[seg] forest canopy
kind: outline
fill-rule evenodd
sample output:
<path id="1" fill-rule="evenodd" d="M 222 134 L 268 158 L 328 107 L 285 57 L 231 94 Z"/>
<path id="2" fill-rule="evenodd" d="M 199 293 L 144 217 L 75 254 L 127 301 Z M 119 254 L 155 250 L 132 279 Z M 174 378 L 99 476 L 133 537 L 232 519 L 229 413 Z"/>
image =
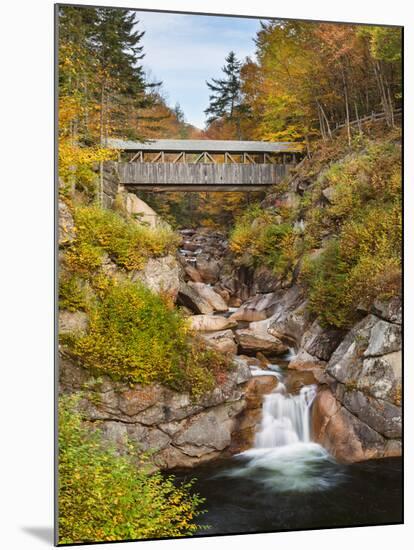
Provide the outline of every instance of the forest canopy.
<path id="1" fill-rule="evenodd" d="M 78 187 L 89 189 L 91 196 L 95 196 L 96 162 L 113 159 L 115 153 L 104 146 L 110 137 L 138 140 L 161 138 L 231 139 L 281 141 L 297 141 L 304 144 L 306 153 L 312 151 L 312 143 L 319 139 L 330 140 L 338 125 L 344 125 L 350 143 L 352 136 L 350 123 L 375 113 L 384 113 L 387 126 L 394 127 L 395 110 L 401 107 L 402 64 L 401 59 L 402 34 L 401 28 L 302 21 L 263 20 L 255 37 L 255 58 L 240 59 L 233 50 L 224 57 L 220 77 L 212 77 L 205 83 L 211 95 L 205 109 L 207 120 L 205 129 L 196 128 L 185 121 L 185 114 L 180 105 L 168 106 L 161 82 L 152 82 L 142 67 L 145 56 L 145 33 L 139 30 L 139 12 L 126 9 L 61 6 L 59 10 L 59 174 L 65 180 L 75 179 Z M 262 197 L 236 194 L 170 194 L 143 196 L 156 210 L 175 225 L 192 225 L 195 212 L 203 224 L 229 227 L 248 204 Z"/>

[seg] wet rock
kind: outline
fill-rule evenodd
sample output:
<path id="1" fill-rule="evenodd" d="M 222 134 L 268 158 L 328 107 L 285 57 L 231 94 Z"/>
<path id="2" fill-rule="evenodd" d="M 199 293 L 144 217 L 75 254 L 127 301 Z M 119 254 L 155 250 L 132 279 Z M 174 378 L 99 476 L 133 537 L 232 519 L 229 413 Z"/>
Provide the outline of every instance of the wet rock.
<path id="1" fill-rule="evenodd" d="M 182 229 L 178 232 L 181 232 L 179 233 L 185 236 L 193 236 L 196 232 L 196 230 L 191 228 L 187 228 L 189 229 Z"/>
<path id="2" fill-rule="evenodd" d="M 387 456 L 391 449 L 387 448 L 387 441 L 371 428 L 355 417 L 337 401 L 330 390 L 326 389 L 318 393 L 312 407 L 312 432 L 314 441 L 319 443 L 331 453 L 339 462 L 348 463 Z"/>
<path id="3" fill-rule="evenodd" d="M 210 305 L 213 310 L 220 312 L 224 312 L 228 310 L 228 306 L 221 296 L 211 287 L 205 283 L 197 282 L 188 282 L 188 286 L 189 286 L 194 290 Z"/>
<path id="4" fill-rule="evenodd" d="M 183 248 L 181 249 L 188 250 L 194 252 L 200 249 L 199 244 L 188 241 L 184 241 L 181 246 Z"/>
<path id="5" fill-rule="evenodd" d="M 275 376 L 271 375 L 267 376 L 268 375 L 254 376 L 254 374 L 249 381 L 246 386 L 246 392 L 245 397 L 251 407 L 253 403 L 254 404 L 260 406 L 262 402 L 262 397 L 267 394 L 272 392 L 276 388 L 278 384 L 278 380 Z"/>
<path id="6" fill-rule="evenodd" d="M 257 429 L 261 421 L 262 415 L 262 407 L 264 395 L 268 394 L 277 387 L 278 381 L 275 376 L 263 376 L 252 377 L 247 383 L 245 387 L 245 398 L 246 406 L 237 417 L 237 421 L 232 434 L 232 441 L 230 449 L 231 453 L 239 453 L 249 448 L 253 445 Z"/>
<path id="7" fill-rule="evenodd" d="M 203 331 L 210 332 L 221 331 L 229 328 L 233 328 L 237 326 L 237 322 L 232 320 L 231 319 L 216 315 L 195 315 L 190 318 L 190 325 L 193 330 L 198 331 Z"/>

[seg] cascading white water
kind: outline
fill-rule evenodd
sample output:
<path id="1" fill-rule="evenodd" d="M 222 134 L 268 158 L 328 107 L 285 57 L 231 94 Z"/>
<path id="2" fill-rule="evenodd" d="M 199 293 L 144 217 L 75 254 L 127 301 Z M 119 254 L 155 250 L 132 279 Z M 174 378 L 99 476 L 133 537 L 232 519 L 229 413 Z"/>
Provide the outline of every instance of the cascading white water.
<path id="1" fill-rule="evenodd" d="M 285 385 L 280 381 L 275 392 L 265 396 L 263 406 L 262 420 L 260 430 L 256 435 L 255 444 L 255 448 L 271 448 L 298 443 L 299 442 L 310 443 L 310 408 L 313 400 L 316 395 L 316 385 L 304 386 L 297 395 L 287 395 Z"/>
<path id="2" fill-rule="evenodd" d="M 287 392 L 282 371 L 277 365 L 270 365 L 271 371 L 258 368 L 251 369 L 253 376 L 273 375 L 279 379 L 277 389 L 264 397 L 261 425 L 256 434 L 254 447 L 238 455 L 244 463 L 243 468 L 233 468 L 225 474 L 234 477 L 239 476 L 253 478 L 262 483 L 269 489 L 281 492 L 290 491 L 307 491 L 324 490 L 340 482 L 341 474 L 336 463 L 324 448 L 311 440 L 310 419 L 311 406 L 316 394 L 316 385 L 303 386 L 299 393 L 294 395 Z"/>

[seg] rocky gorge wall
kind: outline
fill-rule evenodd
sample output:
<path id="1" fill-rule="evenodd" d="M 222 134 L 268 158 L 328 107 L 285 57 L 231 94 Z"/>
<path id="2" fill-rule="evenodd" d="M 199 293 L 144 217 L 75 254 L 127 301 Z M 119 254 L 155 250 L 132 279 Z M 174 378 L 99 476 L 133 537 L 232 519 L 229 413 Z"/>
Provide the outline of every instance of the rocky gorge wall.
<path id="1" fill-rule="evenodd" d="M 153 462 L 161 468 L 190 467 L 231 453 L 248 447 L 254 435 L 255 424 L 260 415 L 261 394 L 269 390 L 265 378 L 258 383 L 253 382 L 248 358 L 234 357 L 234 367 L 213 390 L 196 399 L 187 392 L 174 391 L 159 384 L 145 385 L 117 382 L 107 376 L 97 376 L 84 367 L 80 361 L 76 361 L 63 343 L 59 348 L 59 394 L 70 394 L 79 396 L 78 406 L 86 422 L 92 427 L 99 427 L 107 440 L 115 444 L 121 453 L 127 450 L 128 441 L 135 443 L 140 450 L 151 454 Z M 195 329 L 198 321 L 200 332 L 211 346 L 225 352 L 236 353 L 237 347 L 233 333 L 226 327 L 236 326 L 236 322 L 213 314 L 228 311 L 228 306 L 222 297 L 206 283 L 188 281 L 180 260 L 172 255 L 148 259 L 144 268 L 127 273 L 120 269 L 107 255 L 103 257 L 102 268 L 105 273 L 119 279 L 127 277 L 133 281 L 139 281 L 156 293 L 161 293 L 176 302 L 179 296 L 188 296 L 189 313 Z M 81 310 L 73 311 L 61 309 L 59 313 L 59 335 L 82 334 L 88 330 L 89 323 L 88 314 Z M 61 200 L 59 206 L 59 243 L 62 249 L 75 240 L 76 230 L 70 208 Z M 214 331 L 216 325 L 225 331 Z M 201 310 L 204 314 L 197 315 Z"/>
<path id="2" fill-rule="evenodd" d="M 179 305 L 188 317 L 190 325 L 211 347 L 233 355 L 235 367 L 215 389 L 198 400 L 192 399 L 188 393 L 175 392 L 159 385 L 142 386 L 118 383 L 107 377 L 95 377 L 61 350 L 60 387 L 62 392 L 81 394 L 80 406 L 88 422 L 101 428 L 106 438 L 116 443 L 122 452 L 128 438 L 137 443 L 142 450 L 151 452 L 155 463 L 163 468 L 188 467 L 244 450 L 251 446 L 260 420 L 263 395 L 275 388 L 276 378 L 268 376 L 254 377 L 250 368 L 254 364 L 266 369 L 269 357 L 284 357 L 290 349 L 288 369 L 309 374 L 318 385 L 318 392 L 312 407 L 312 436 L 342 463 L 401 454 L 401 300 L 397 297 L 386 303 L 377 301 L 369 310 L 361 311 L 361 320 L 348 331 L 324 328 L 308 314 L 306 291 L 296 283 L 283 289 L 279 280 L 266 268 L 253 269 L 235 265 L 225 236 L 218 231 L 189 229 L 181 231 L 182 241 L 179 254 L 149 259 L 144 268 L 130 273 L 130 279 L 141 281 L 155 292 L 166 294 Z M 60 334 L 87 329 L 88 321 L 85 313 L 62 311 L 60 315 Z M 71 238 L 74 224 L 66 207 L 61 205 L 60 220 L 62 243 Z M 110 259 L 106 257 L 104 269 L 118 276 L 123 276 Z"/>
<path id="3" fill-rule="evenodd" d="M 183 230 L 184 243 L 181 252 L 186 281 L 179 291 L 178 300 L 192 309 L 194 326 L 205 331 L 205 337 L 222 348 L 236 353 L 281 355 L 291 348 L 295 348 L 295 354 L 288 364 L 288 369 L 311 372 L 318 383 L 318 393 L 312 408 L 312 428 L 314 440 L 320 443 L 341 462 L 352 462 L 401 454 L 402 418 L 401 400 L 402 368 L 401 333 L 402 313 L 401 299 L 397 297 L 387 302 L 376 301 L 371 309 L 359 312 L 361 319 L 349 331 L 323 327 L 308 315 L 306 291 L 298 283 L 286 288 L 280 288 L 280 282 L 267 270 L 243 270 L 234 266 L 225 236 L 216 232 Z M 220 294 L 226 303 L 239 305 L 242 297 L 250 296 L 226 319 L 207 315 L 212 312 L 197 306 L 195 298 L 184 300 L 185 286 L 195 289 L 207 281 L 211 290 Z M 272 292 L 264 292 L 269 288 L 277 288 Z M 232 323 L 243 324 L 243 329 Z"/>

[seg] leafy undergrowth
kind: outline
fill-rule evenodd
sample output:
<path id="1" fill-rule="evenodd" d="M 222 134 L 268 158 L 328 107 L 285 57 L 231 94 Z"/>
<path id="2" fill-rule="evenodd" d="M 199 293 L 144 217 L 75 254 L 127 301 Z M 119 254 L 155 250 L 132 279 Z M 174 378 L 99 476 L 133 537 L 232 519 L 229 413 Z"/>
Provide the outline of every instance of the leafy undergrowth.
<path id="1" fill-rule="evenodd" d="M 240 217 L 230 235 L 230 247 L 243 264 L 255 267 L 262 265 L 269 267 L 278 275 L 284 276 L 292 267 L 296 258 L 296 232 L 292 224 L 286 219 L 286 212 L 278 211 L 263 210 L 258 204 L 254 204 Z"/>
<path id="2" fill-rule="evenodd" d="M 60 396 L 59 404 L 59 544 L 66 544 L 169 537 L 176 537 L 193 534 L 198 527 L 194 519 L 201 513 L 201 506 L 204 500 L 191 492 L 192 482 L 177 486 L 173 483 L 173 476 L 165 477 L 158 472 L 150 473 L 145 455 L 133 463 L 130 458 L 133 454 L 121 456 L 108 443 L 103 441 L 99 428 L 91 430 L 85 427 L 73 397 Z"/>
<path id="3" fill-rule="evenodd" d="M 308 160 L 294 173 L 294 179 L 307 183 L 308 188 L 296 203 L 288 207 L 283 201 L 286 184 L 280 194 L 280 204 L 273 200 L 273 207 L 266 210 L 256 206 L 239 219 L 230 237 L 231 248 L 242 262 L 248 263 L 251 256 L 253 265 L 266 265 L 282 278 L 300 265 L 300 279 L 308 288 L 308 308 L 319 320 L 322 325 L 349 328 L 358 318 L 358 310 L 368 309 L 376 298 L 387 299 L 401 292 L 401 261 L 402 231 L 401 154 L 398 131 L 392 131 L 384 138 L 371 139 L 359 137 L 350 149 L 339 140 L 319 149 L 315 159 Z"/>
<path id="4" fill-rule="evenodd" d="M 178 244 L 177 235 L 171 230 L 164 228 L 151 228 L 144 225 L 140 225 L 116 212 L 95 206 L 78 206 L 74 211 L 74 219 L 77 231 L 75 243 L 66 251 L 65 261 L 69 272 L 86 276 L 95 272 L 101 264 L 105 253 L 120 267 L 128 271 L 142 269 L 149 257 L 155 257 L 165 255 L 175 251 Z"/>
<path id="5" fill-rule="evenodd" d="M 178 391 L 189 391 L 195 399 L 213 389 L 216 383 L 224 378 L 233 364 L 228 356 L 207 348 L 205 344 L 190 333 L 187 322 L 180 312 L 172 306 L 170 297 L 155 294 L 139 282 L 134 282 L 128 278 L 128 272 L 142 268 L 149 257 L 154 257 L 174 252 L 176 244 L 176 235 L 168 229 L 152 229 L 138 224 L 119 213 L 94 206 L 79 206 L 74 211 L 76 238 L 74 242 L 62 250 L 59 295 L 59 308 L 72 312 L 82 310 L 88 314 L 88 328 L 86 333 L 75 333 L 60 336 L 67 352 L 96 375 L 105 374 L 116 380 L 142 384 L 160 383 Z M 105 270 L 104 265 L 107 256 L 112 260 L 116 269 Z"/>
<path id="6" fill-rule="evenodd" d="M 63 339 L 71 354 L 80 361 L 82 365 L 97 374 L 105 374 L 116 380 L 121 380 L 144 385 L 157 382 L 179 391 L 190 391 L 194 397 L 199 397 L 212 389 L 220 375 L 232 366 L 229 357 L 206 347 L 190 333 L 187 322 L 180 312 L 172 307 L 159 295 L 154 293 L 140 283 L 126 281 L 111 281 L 87 307 L 89 319 L 89 327 L 86 334 L 72 334 Z"/>

